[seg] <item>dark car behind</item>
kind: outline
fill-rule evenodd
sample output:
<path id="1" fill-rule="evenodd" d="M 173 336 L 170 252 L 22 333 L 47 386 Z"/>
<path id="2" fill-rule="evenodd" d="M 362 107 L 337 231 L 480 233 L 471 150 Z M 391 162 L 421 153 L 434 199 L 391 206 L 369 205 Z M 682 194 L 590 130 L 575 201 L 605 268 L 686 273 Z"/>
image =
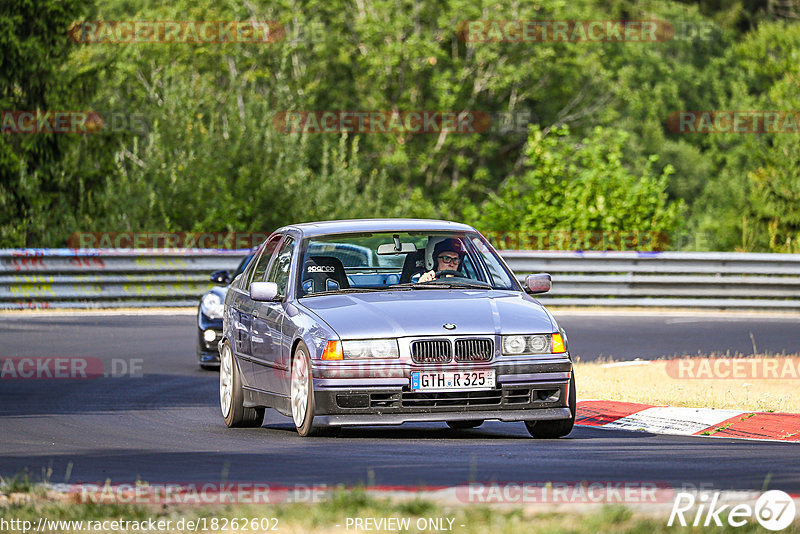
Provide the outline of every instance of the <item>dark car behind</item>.
<path id="1" fill-rule="evenodd" d="M 218 343 L 222 335 L 222 310 L 229 284 L 244 270 L 254 255 L 248 254 L 240 263 L 232 275 L 226 270 L 215 271 L 210 277 L 211 281 L 220 285 L 211 289 L 202 297 L 198 306 L 197 321 L 196 349 L 199 365 L 203 368 L 219 368 L 219 360 Z"/>

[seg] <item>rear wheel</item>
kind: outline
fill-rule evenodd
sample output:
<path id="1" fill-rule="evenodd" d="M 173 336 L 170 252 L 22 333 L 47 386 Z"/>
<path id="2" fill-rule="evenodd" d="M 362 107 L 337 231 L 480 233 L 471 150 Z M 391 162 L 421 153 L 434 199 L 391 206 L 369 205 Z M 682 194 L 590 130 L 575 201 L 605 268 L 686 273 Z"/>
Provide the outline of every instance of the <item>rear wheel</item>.
<path id="1" fill-rule="evenodd" d="M 569 381 L 568 406 L 571 412 L 571 417 L 566 419 L 557 420 L 535 421 L 526 421 L 525 424 L 532 437 L 542 439 L 552 439 L 562 437 L 567 435 L 572 431 L 574 424 L 576 412 L 576 397 L 574 372 Z"/>
<path id="2" fill-rule="evenodd" d="M 223 346 L 220 358 L 220 407 L 227 427 L 258 427 L 262 426 L 265 411 L 263 407 L 256 408 L 244 407 L 242 386 L 240 373 L 237 365 L 233 357 L 230 345 L 226 342 Z"/>
<path id="3" fill-rule="evenodd" d="M 458 421 L 447 421 L 446 424 L 452 429 L 466 429 L 475 428 L 483 424 L 484 420 L 462 420 Z"/>

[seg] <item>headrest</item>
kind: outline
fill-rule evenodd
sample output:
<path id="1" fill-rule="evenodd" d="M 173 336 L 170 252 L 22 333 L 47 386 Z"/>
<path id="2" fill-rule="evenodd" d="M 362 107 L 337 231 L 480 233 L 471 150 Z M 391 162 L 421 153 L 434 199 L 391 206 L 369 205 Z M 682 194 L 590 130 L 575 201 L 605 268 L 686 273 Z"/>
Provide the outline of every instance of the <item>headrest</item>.
<path id="1" fill-rule="evenodd" d="M 338 258 L 330 256 L 310 256 L 306 260 L 303 266 L 301 281 L 304 291 L 308 293 L 327 291 L 346 288 L 349 288 L 349 283 L 342 262 Z"/>
<path id="2" fill-rule="evenodd" d="M 399 283 L 409 283 L 415 274 L 420 274 L 426 271 L 425 262 L 425 249 L 420 249 L 413 253 L 407 254 L 404 262 Z"/>

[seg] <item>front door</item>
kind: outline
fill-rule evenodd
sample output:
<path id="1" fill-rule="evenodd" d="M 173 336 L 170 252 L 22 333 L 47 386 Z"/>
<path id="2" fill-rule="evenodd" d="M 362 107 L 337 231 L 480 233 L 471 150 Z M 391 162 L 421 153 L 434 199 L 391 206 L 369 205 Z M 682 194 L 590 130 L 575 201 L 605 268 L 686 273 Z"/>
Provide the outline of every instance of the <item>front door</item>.
<path id="1" fill-rule="evenodd" d="M 257 302 L 253 315 L 252 332 L 251 338 L 252 342 L 254 382 L 255 386 L 266 391 L 283 395 L 287 394 L 283 389 L 284 376 L 289 371 L 284 352 L 288 352 L 282 334 L 282 328 L 285 315 L 285 301 L 279 300 L 275 302 Z M 266 281 L 278 284 L 279 297 L 285 297 L 294 246 L 294 240 L 287 236 L 270 266 Z"/>
<path id="2" fill-rule="evenodd" d="M 236 321 L 234 325 L 234 329 L 237 357 L 245 385 L 252 387 L 259 387 L 254 380 L 254 368 L 252 361 L 254 354 L 258 349 L 258 336 L 254 337 L 253 324 L 255 313 L 259 304 L 250 298 L 250 284 L 254 281 L 263 281 L 266 274 L 267 268 L 282 237 L 281 235 L 275 235 L 265 245 L 261 253 L 253 260 L 255 264 L 249 279 L 243 286 L 243 291 L 237 294 L 234 302 Z"/>

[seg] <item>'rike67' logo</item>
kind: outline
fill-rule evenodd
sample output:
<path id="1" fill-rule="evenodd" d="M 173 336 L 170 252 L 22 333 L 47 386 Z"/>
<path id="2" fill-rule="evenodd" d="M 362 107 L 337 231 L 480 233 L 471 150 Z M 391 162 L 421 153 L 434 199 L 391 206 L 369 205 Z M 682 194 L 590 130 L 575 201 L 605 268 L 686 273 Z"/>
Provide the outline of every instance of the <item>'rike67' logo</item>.
<path id="1" fill-rule="evenodd" d="M 681 526 L 687 526 L 687 521 L 683 514 L 689 512 L 689 520 L 694 516 L 691 526 L 723 526 L 723 513 L 727 513 L 727 523 L 733 527 L 739 527 L 744 525 L 754 518 L 763 528 L 773 531 L 782 530 L 791 524 L 795 516 L 795 504 L 791 496 L 780 490 L 770 490 L 761 495 L 757 500 L 754 506 L 746 503 L 740 503 L 733 506 L 719 503 L 721 492 L 716 492 L 711 495 L 707 493 L 701 493 L 696 496 L 692 493 L 680 492 L 676 496 L 667 526 L 672 526 L 676 519 Z M 694 515 L 689 511 L 696 507 Z"/>

